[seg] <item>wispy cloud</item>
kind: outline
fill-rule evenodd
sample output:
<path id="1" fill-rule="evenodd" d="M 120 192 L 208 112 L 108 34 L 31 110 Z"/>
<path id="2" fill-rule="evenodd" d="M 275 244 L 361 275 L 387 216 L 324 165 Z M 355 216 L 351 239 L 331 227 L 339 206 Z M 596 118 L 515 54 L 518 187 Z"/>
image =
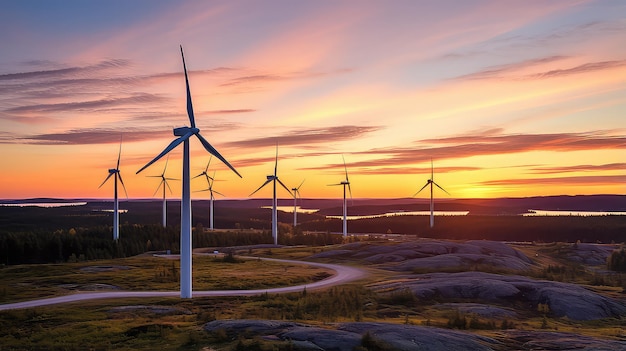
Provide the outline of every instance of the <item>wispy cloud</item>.
<path id="1" fill-rule="evenodd" d="M 70 130 L 62 133 L 49 133 L 18 137 L 14 139 L 15 143 L 54 145 L 64 144 L 71 145 L 105 144 L 110 143 L 118 143 L 121 136 L 125 142 L 132 142 L 149 140 L 157 138 L 162 138 L 171 136 L 171 130 L 143 130 L 134 128 L 106 129 L 95 128 L 91 129 Z"/>
<path id="2" fill-rule="evenodd" d="M 538 167 L 530 168 L 531 173 L 540 174 L 550 174 L 554 173 L 557 174 L 573 172 L 586 172 L 609 171 L 622 171 L 626 172 L 626 163 L 610 163 L 612 164 L 590 165 L 564 166 L 562 167 Z"/>
<path id="3" fill-rule="evenodd" d="M 568 186 L 575 185 L 586 186 L 603 185 L 626 184 L 626 175 L 607 175 L 605 176 L 582 176 L 560 177 L 538 178 L 528 178 L 492 180 L 481 182 L 478 184 L 486 186 L 524 186 L 524 187 L 536 185 L 551 185 Z"/>
<path id="4" fill-rule="evenodd" d="M 529 80 L 546 79 L 581 74 L 596 73 L 612 69 L 626 67 L 626 60 L 601 61 L 597 62 L 589 62 L 577 65 L 572 67 L 546 70 L 542 70 L 535 73 L 528 73 L 528 69 L 533 69 L 538 70 L 537 67 L 545 64 L 563 61 L 569 57 L 564 56 L 551 56 L 547 57 L 534 59 L 509 64 L 490 67 L 483 70 L 460 76 L 453 78 L 453 80 L 501 80 L 505 79 L 512 80 Z"/>
<path id="5" fill-rule="evenodd" d="M 526 60 L 518 62 L 490 67 L 480 71 L 456 77 L 455 80 L 476 80 L 500 78 L 507 76 L 525 69 L 548 63 L 557 62 L 565 59 L 568 57 L 557 55 L 551 56 Z"/>
<path id="6" fill-rule="evenodd" d="M 354 153 L 371 156 L 369 160 L 358 161 L 350 163 L 354 167 L 389 167 L 419 163 L 428 162 L 432 159 L 438 160 L 445 159 L 457 159 L 477 156 L 507 154 L 535 151 L 553 151 L 558 152 L 611 149 L 626 149 L 626 136 L 622 135 L 613 136 L 609 134 L 615 131 L 604 131 L 602 132 L 577 133 L 531 134 L 495 135 L 474 134 L 433 139 L 423 139 L 416 142 L 414 147 L 400 148 L 385 148 L 375 149 Z M 333 168 L 337 165 L 330 165 L 326 168 Z M 375 155 L 384 156 L 376 159 Z M 444 146 L 432 146 L 440 144 Z"/>
<path id="7" fill-rule="evenodd" d="M 5 112 L 12 113 L 24 113 L 26 114 L 48 112 L 73 111 L 97 111 L 103 109 L 108 109 L 130 104 L 135 105 L 150 104 L 167 100 L 164 97 L 151 94 L 142 93 L 127 97 L 123 97 L 77 102 L 73 102 L 50 104 L 26 105 L 7 109 Z"/>
<path id="8" fill-rule="evenodd" d="M 252 148 L 265 147 L 279 145 L 286 146 L 301 145 L 305 145 L 324 143 L 332 141 L 347 140 L 354 139 L 366 134 L 383 129 L 377 126 L 360 126 L 349 125 L 324 128 L 302 129 L 295 129 L 279 135 L 244 140 L 227 143 L 226 146 Z"/>
<path id="9" fill-rule="evenodd" d="M 0 81 L 5 81 L 23 79 L 30 79 L 49 78 L 73 76 L 90 75 L 104 71 L 102 70 L 116 69 L 129 66 L 130 61 L 123 59 L 113 59 L 102 61 L 96 64 L 84 66 L 77 66 L 58 69 L 34 71 L 4 74 L 0 74 Z"/>

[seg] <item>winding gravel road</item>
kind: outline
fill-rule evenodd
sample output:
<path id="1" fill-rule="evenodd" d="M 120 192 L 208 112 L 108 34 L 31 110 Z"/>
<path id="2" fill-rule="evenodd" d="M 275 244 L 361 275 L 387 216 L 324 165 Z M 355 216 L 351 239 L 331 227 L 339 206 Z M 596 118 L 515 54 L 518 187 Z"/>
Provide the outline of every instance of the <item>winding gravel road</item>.
<path id="1" fill-rule="evenodd" d="M 305 288 L 309 291 L 328 287 L 345 283 L 359 279 L 366 275 L 365 271 L 357 268 L 339 265 L 302 261 L 261 258 L 261 260 L 280 262 L 294 264 L 299 264 L 326 268 L 335 271 L 334 275 L 328 278 L 312 283 L 293 286 L 267 289 L 194 291 L 193 297 L 218 296 L 245 296 L 256 295 L 266 293 L 280 293 L 297 292 L 301 291 Z M 112 291 L 110 292 L 96 292 L 80 293 L 69 295 L 0 305 L 0 311 L 36 307 L 98 299 L 127 298 L 156 297 L 176 297 L 180 296 L 180 291 Z"/>

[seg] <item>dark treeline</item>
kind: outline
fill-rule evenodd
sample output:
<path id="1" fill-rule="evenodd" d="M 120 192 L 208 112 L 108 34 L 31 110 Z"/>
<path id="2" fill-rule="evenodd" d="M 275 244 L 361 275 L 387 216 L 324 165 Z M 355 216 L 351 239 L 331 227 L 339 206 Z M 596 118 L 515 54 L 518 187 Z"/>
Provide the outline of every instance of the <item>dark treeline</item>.
<path id="1" fill-rule="evenodd" d="M 126 225 L 120 227 L 120 239 L 116 242 L 112 240 L 112 229 L 109 225 L 90 228 L 72 228 L 68 230 L 16 232 L 0 232 L 0 263 L 9 265 L 31 263 L 55 263 L 128 257 L 152 251 L 170 251 L 177 254 L 180 250 L 180 227 L 163 227 L 159 225 Z M 242 246 L 274 243 L 270 231 L 257 232 L 244 230 L 236 231 L 206 231 L 199 225 L 193 228 L 193 248 Z M 279 237 L 279 245 L 322 245 L 342 243 L 342 236 L 326 234 L 303 235 L 298 229 L 295 233 L 289 231 L 290 227 L 282 225 Z"/>
<path id="2" fill-rule="evenodd" d="M 429 228 L 429 216 L 396 216 L 392 217 L 354 220 L 348 222 L 348 232 L 357 234 L 378 233 L 406 234 L 439 239 L 515 241 L 559 242 L 601 242 L 605 243 L 622 242 L 626 239 L 626 216 L 537 216 L 533 217 L 513 216 L 436 216 L 435 221 L 435 228 Z M 341 220 L 322 220 L 306 222 L 301 225 L 303 230 L 312 230 L 337 232 L 341 231 Z"/>
<path id="3" fill-rule="evenodd" d="M 608 269 L 615 271 L 622 272 L 626 272 L 626 249 L 622 249 L 618 251 L 617 250 L 613 252 L 609 258 L 607 263 Z"/>

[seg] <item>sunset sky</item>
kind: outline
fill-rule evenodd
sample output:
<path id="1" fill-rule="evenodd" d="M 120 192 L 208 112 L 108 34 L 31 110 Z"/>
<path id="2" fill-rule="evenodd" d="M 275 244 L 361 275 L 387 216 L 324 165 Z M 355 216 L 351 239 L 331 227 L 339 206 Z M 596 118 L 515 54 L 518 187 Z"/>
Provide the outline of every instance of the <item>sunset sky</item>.
<path id="1" fill-rule="evenodd" d="M 134 174 L 175 139 L 171 129 L 187 125 L 185 85 L 179 45 L 183 45 L 197 124 L 203 136 L 243 175 L 242 180 L 214 157 L 209 172 L 216 171 L 215 189 L 231 198 L 246 198 L 273 172 L 275 147 L 279 145 L 278 176 L 289 188 L 305 180 L 301 196 L 312 198 L 342 197 L 342 188 L 327 186 L 344 180 L 342 154 L 346 161 L 354 198 L 409 198 L 427 182 L 432 157 L 436 181 L 450 193 L 436 192 L 437 197 L 462 198 L 626 193 L 626 0 L 582 1 L 418 1 L 166 1 L 144 0 L 46 1 L 20 0 L 0 3 L 0 199 L 43 197 L 82 198 L 112 198 L 113 183 L 97 188 L 117 161 L 120 136 L 123 140 L 120 169 L 130 198 L 152 198 L 160 180 L 146 176 L 162 174 L 165 157 L 138 175 Z M 191 175 L 201 174 L 210 156 L 197 140 L 191 139 Z M 181 146 L 170 154 L 167 177 L 181 178 Z M 192 180 L 192 191 L 207 188 L 205 179 Z M 171 181 L 174 199 L 180 197 L 181 181 Z M 269 186 L 253 197 L 271 197 Z M 209 194 L 197 192 L 192 198 L 206 198 Z"/>

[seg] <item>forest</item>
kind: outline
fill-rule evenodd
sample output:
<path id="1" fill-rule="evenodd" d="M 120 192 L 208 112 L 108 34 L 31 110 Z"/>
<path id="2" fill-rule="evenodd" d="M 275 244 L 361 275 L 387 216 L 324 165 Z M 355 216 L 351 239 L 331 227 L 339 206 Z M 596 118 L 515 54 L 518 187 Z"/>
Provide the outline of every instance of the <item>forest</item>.
<path id="1" fill-rule="evenodd" d="M 112 241 L 112 213 L 104 211 L 111 205 L 105 202 L 95 202 L 84 206 L 55 207 L 51 208 L 29 207 L 0 207 L 0 264 L 47 263 L 127 257 L 151 251 L 179 252 L 180 217 L 178 204 L 170 203 L 168 207 L 168 226 L 163 228 L 161 224 L 161 207 L 159 202 L 127 202 L 122 205 L 128 211 L 120 214 L 120 241 Z M 626 231 L 626 216 L 592 216 L 538 217 L 479 215 L 463 216 L 436 216 L 434 229 L 429 227 L 428 216 L 399 216 L 363 219 L 349 221 L 348 228 L 352 240 L 366 240 L 392 234 L 438 239 L 461 240 L 486 240 L 528 242 L 623 242 Z M 193 208 L 194 217 L 193 240 L 194 247 L 223 247 L 272 243 L 270 211 L 264 208 L 215 207 L 215 224 L 220 230 L 206 231 L 208 220 L 208 203 L 196 202 Z M 299 214 L 299 226 L 292 227 L 293 213 L 279 211 L 279 245 L 328 245 L 343 242 L 340 233 L 342 224 L 340 219 L 328 219 L 319 214 Z M 616 257 L 616 266 L 621 265 L 621 260 Z"/>

